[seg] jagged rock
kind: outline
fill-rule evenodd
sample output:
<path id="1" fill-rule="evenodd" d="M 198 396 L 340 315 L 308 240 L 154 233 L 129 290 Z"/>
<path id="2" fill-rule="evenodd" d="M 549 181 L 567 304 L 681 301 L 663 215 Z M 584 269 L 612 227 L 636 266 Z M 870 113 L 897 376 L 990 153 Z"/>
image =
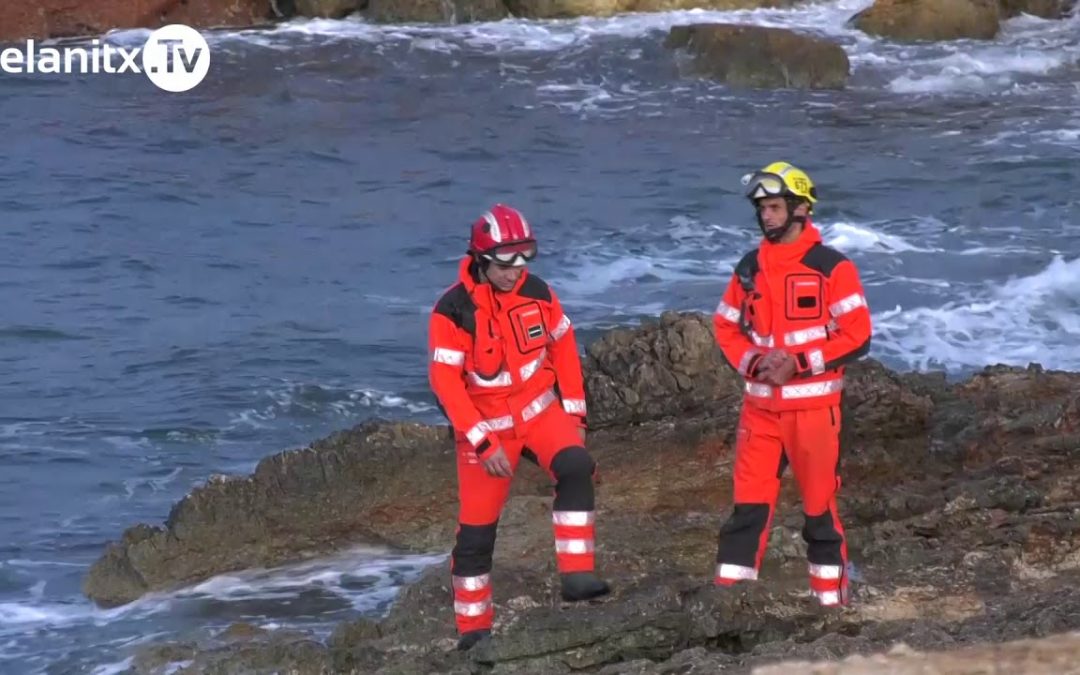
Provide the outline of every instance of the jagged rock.
<path id="1" fill-rule="evenodd" d="M 297 14 L 308 17 L 338 19 L 349 15 L 360 9 L 366 4 L 364 0 L 294 0 Z"/>
<path id="2" fill-rule="evenodd" d="M 369 20 L 382 23 L 424 22 L 433 23 L 467 23 L 479 21 L 496 21 L 510 16 L 507 7 L 501 0 L 369 0 L 366 16 Z"/>
<path id="3" fill-rule="evenodd" d="M 732 24 L 695 24 L 672 27 L 665 43 L 666 47 L 689 50 L 693 71 L 734 86 L 764 88 L 843 89 L 850 74 L 850 63 L 845 51 L 836 43 L 784 29 Z"/>
<path id="4" fill-rule="evenodd" d="M 201 580 L 220 572 L 293 560 L 330 550 L 350 541 L 380 542 L 402 529 L 397 521 L 406 515 L 413 542 L 423 549 L 444 541 L 452 524 L 447 519 L 452 505 L 444 499 L 453 479 L 453 444 L 445 429 L 413 424 L 369 424 L 329 437 L 307 448 L 266 457 L 249 477 L 214 477 L 174 506 L 163 528 L 143 525 L 132 528 L 93 565 L 84 583 L 85 593 L 103 606 L 121 605 L 148 591 Z M 433 479 L 425 482 L 414 481 L 408 472 L 394 470 L 402 465 Z M 400 498 L 412 494 L 414 501 Z"/>
<path id="5" fill-rule="evenodd" d="M 620 13 L 631 12 L 649 12 L 699 9 L 710 10 L 733 10 L 772 7 L 787 7 L 796 4 L 802 0 L 507 0 L 507 6 L 515 16 L 544 19 L 586 16 L 609 16 Z"/>
<path id="6" fill-rule="evenodd" d="M 1000 29 L 1001 9 L 997 0 L 876 0 L 872 6 L 854 16 L 851 21 L 855 27 L 869 34 L 902 41 L 931 41 L 969 39 L 993 39 Z"/>
<path id="7" fill-rule="evenodd" d="M 264 23 L 273 15 L 270 0 L 96 0 L 92 2 L 82 2 L 78 0 L 10 0 L 0 4 L 0 41 L 33 38 L 47 38 L 102 34 L 113 29 L 146 27 L 154 28 L 171 23 L 182 23 L 194 27 L 249 26 Z"/>
<path id="8" fill-rule="evenodd" d="M 590 415 L 597 417 L 587 445 L 598 461 L 597 562 L 615 589 L 604 601 L 575 607 L 559 600 L 550 522 L 551 482 L 543 472 L 523 463 L 500 522 L 493 577 L 496 620 L 494 637 L 465 655 L 456 651 L 448 570 L 440 564 L 404 590 L 386 618 L 366 617 L 340 625 L 326 645 L 300 635 L 267 634 L 236 627 L 207 644 L 148 647 L 135 663 L 159 668 L 184 656 L 188 673 L 268 672 L 285 663 L 298 672 L 389 673 L 649 673 L 740 672 L 790 659 L 826 660 L 885 651 L 899 640 L 921 651 L 1047 635 L 1080 628 L 1080 441 L 1080 374 L 997 366 L 955 383 L 935 374 L 895 374 L 871 359 L 849 366 L 843 409 L 847 418 L 839 509 L 849 536 L 855 594 L 851 608 L 823 611 L 807 596 L 801 508 L 790 476 L 781 493 L 760 582 L 723 590 L 711 586 L 717 528 L 731 509 L 732 430 L 739 411 L 738 383 L 716 353 L 707 316 L 668 314 L 637 329 L 613 331 L 587 349 Z M 86 586 L 92 597 L 106 604 L 240 567 L 271 564 L 376 538 L 398 546 L 447 553 L 452 543 L 455 508 L 452 446 L 445 428 L 373 422 L 263 461 L 251 477 L 216 479 L 178 503 L 164 529 L 136 525 L 97 562 Z"/>
<path id="9" fill-rule="evenodd" d="M 1077 675 L 1080 671 L 1080 631 L 1038 640 L 1020 640 L 993 646 L 971 646 L 939 653 L 918 652 L 902 642 L 885 653 L 871 656 L 852 656 L 838 663 L 794 661 L 753 669 L 753 675 L 787 675 L 793 672 L 813 673 L 817 675 L 878 675 L 885 673 L 892 675 L 964 675 L 978 673 L 1000 672 L 1033 674 Z"/>

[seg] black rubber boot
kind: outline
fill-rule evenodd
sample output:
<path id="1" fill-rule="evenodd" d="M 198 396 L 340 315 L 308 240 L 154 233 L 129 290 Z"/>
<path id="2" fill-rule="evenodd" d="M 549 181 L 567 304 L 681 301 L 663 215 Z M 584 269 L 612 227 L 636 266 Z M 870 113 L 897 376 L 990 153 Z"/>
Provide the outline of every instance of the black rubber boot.
<path id="1" fill-rule="evenodd" d="M 491 631 L 487 629 L 469 631 L 461 635 L 456 648 L 461 651 L 466 651 L 470 649 L 483 639 L 490 636 Z"/>
<path id="2" fill-rule="evenodd" d="M 562 575 L 561 584 L 561 591 L 563 599 L 568 602 L 588 600 L 608 594 L 610 590 L 608 583 L 600 579 L 592 572 L 576 572 Z"/>

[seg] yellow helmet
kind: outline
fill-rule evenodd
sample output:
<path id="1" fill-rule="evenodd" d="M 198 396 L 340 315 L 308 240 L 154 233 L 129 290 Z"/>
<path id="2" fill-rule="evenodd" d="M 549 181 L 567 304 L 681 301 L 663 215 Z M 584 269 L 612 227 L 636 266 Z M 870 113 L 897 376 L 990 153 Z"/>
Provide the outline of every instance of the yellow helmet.
<path id="1" fill-rule="evenodd" d="M 817 200 L 816 187 L 808 175 L 802 170 L 786 162 L 774 162 L 754 173 L 743 176 L 742 182 L 747 188 L 746 196 L 753 202 L 760 198 L 772 196 L 791 197 L 804 200 L 808 203 L 811 212 Z"/>

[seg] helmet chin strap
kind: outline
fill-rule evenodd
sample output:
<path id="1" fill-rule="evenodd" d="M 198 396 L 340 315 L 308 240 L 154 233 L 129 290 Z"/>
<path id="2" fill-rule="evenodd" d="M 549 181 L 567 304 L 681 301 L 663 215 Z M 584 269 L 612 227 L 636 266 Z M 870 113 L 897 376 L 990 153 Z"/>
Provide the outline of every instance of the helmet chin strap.
<path id="1" fill-rule="evenodd" d="M 770 230 L 766 226 L 762 218 L 760 210 L 756 214 L 757 220 L 759 227 L 767 241 L 771 243 L 778 243 L 790 230 L 795 224 L 804 225 L 807 219 L 806 216 L 795 216 L 794 212 L 800 202 L 797 200 L 786 198 L 788 214 L 785 223 L 781 226 Z"/>

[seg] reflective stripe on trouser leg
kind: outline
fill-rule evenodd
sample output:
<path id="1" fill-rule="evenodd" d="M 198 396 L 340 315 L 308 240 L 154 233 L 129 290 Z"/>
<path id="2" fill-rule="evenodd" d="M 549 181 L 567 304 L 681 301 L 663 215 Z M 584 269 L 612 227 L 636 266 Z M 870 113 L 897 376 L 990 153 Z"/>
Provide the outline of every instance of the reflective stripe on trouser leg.
<path id="1" fill-rule="evenodd" d="M 829 509 L 823 514 L 816 516 L 806 516 L 803 534 L 807 544 L 808 571 L 811 591 L 823 605 L 834 605 L 847 603 L 848 587 L 846 544 L 843 529 L 833 510 Z"/>
<path id="2" fill-rule="evenodd" d="M 459 633 L 492 628 L 494 611 L 490 575 L 497 523 L 480 526 L 459 524 L 456 540 L 451 559 L 451 575 L 453 591 L 455 619 Z"/>
<path id="3" fill-rule="evenodd" d="M 595 569 L 595 548 L 594 511 L 552 511 L 557 566 L 560 573 L 591 571 Z"/>
<path id="4" fill-rule="evenodd" d="M 595 569 L 594 490 L 592 480 L 595 463 L 584 448 L 575 446 L 560 450 L 551 461 L 551 471 L 556 479 L 556 493 L 553 505 L 553 525 L 557 565 L 560 573 L 591 571 Z"/>
<path id="5" fill-rule="evenodd" d="M 493 622 L 493 611 L 492 592 L 489 573 L 475 576 L 452 576 L 455 618 L 459 633 L 482 629 L 489 629 Z"/>

